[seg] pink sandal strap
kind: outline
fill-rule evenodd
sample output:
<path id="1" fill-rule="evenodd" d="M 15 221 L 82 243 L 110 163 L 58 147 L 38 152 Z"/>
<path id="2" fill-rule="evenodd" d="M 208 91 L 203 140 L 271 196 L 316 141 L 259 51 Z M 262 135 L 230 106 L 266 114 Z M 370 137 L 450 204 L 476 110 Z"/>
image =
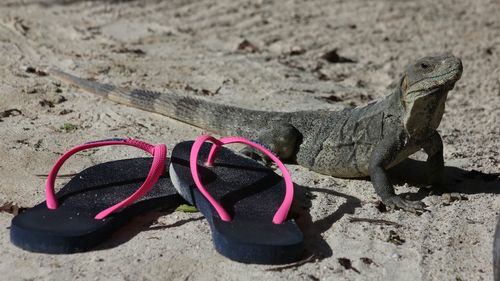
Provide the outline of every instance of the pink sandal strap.
<path id="1" fill-rule="evenodd" d="M 45 189 L 47 209 L 55 209 L 59 206 L 54 191 L 54 185 L 57 174 L 61 167 L 68 158 L 80 151 L 97 147 L 113 145 L 126 145 L 135 147 L 145 151 L 153 156 L 153 163 L 145 181 L 133 194 L 124 200 L 98 213 L 95 217 L 95 219 L 102 219 L 106 217 L 110 214 L 133 203 L 150 190 L 164 171 L 165 160 L 166 156 L 166 145 L 160 144 L 155 146 L 135 139 L 108 139 L 110 140 L 105 140 L 90 142 L 80 145 L 74 147 L 62 155 L 55 163 L 47 177 Z"/>
<path id="2" fill-rule="evenodd" d="M 215 209 L 222 220 L 227 222 L 231 221 L 231 218 L 225 209 L 210 195 L 201 182 L 198 172 L 197 161 L 199 152 L 205 141 L 209 141 L 214 144 L 211 149 L 206 164 L 208 166 L 212 166 L 214 162 L 216 153 L 222 145 L 233 143 L 240 143 L 245 144 L 261 151 L 273 160 L 278 166 L 282 173 L 285 183 L 286 192 L 285 197 L 281 205 L 273 217 L 273 224 L 280 224 L 284 222 L 287 216 L 293 200 L 294 193 L 293 182 L 289 173 L 284 164 L 271 152 L 262 145 L 241 137 L 226 137 L 219 140 L 209 135 L 202 135 L 193 144 L 190 155 L 190 168 L 194 182 L 199 190 Z"/>

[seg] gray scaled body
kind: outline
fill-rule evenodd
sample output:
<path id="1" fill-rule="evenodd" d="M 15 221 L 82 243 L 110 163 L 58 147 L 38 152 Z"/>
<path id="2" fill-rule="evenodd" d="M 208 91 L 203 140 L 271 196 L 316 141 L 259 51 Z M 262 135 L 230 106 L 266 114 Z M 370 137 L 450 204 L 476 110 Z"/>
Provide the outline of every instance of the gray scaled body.
<path id="1" fill-rule="evenodd" d="M 77 86 L 89 92 L 103 96 L 111 100 L 145 110 L 165 115 L 183 122 L 224 135 L 237 135 L 251 138 L 267 146 L 283 160 L 294 161 L 300 165 L 322 174 L 345 178 L 370 177 L 377 194 L 386 205 L 413 211 L 424 208 L 424 203 L 417 201 L 409 201 L 396 195 L 394 189 L 387 176 L 387 169 L 395 165 L 422 148 L 428 154 L 429 176 L 430 182 L 437 188 L 443 188 L 443 174 L 444 166 L 442 141 L 437 130 L 442 117 L 448 92 L 452 89 L 462 75 L 462 62 L 451 54 L 443 54 L 419 59 L 408 65 L 402 73 L 394 90 L 384 98 L 361 107 L 335 111 L 265 112 L 218 104 L 173 93 L 162 93 L 140 90 L 130 90 L 85 80 L 53 68 L 48 70 L 52 76 Z"/>

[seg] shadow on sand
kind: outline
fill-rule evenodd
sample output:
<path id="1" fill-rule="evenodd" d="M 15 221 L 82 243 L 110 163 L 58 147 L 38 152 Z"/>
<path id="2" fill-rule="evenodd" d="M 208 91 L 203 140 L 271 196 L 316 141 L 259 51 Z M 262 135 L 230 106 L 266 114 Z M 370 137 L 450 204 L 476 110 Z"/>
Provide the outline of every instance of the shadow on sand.
<path id="1" fill-rule="evenodd" d="M 296 189 L 299 195 L 297 199 L 303 202 L 298 203 L 299 206 L 311 206 L 314 199 L 310 192 L 316 193 L 316 196 L 338 196 L 346 200 L 341 206 L 325 217 L 313 222 L 308 208 L 302 207 L 302 210 L 296 210 L 298 216 L 297 220 L 305 235 L 306 251 L 305 255 L 313 255 L 318 259 L 329 258 L 332 254 L 332 250 L 326 241 L 322 238 L 322 234 L 346 214 L 354 214 L 356 208 L 361 207 L 361 200 L 353 196 L 347 195 L 333 190 L 318 188 L 299 186 L 297 184 Z M 456 192 L 462 194 L 474 194 L 485 193 L 500 194 L 500 179 L 499 174 L 489 174 L 474 170 L 469 171 L 457 167 L 447 166 L 445 168 L 446 187 L 449 192 Z M 416 186 L 420 188 L 417 193 L 404 193 L 401 195 L 409 197 L 412 200 L 421 200 L 429 195 L 430 189 L 427 179 L 427 166 L 425 162 L 411 159 L 407 159 L 398 165 L 389 170 L 390 177 L 392 182 L 400 185 L 406 183 L 412 186 Z M 441 193 L 433 191 L 433 194 L 440 195 Z M 352 179 L 355 180 L 369 180 L 369 178 L 362 179 Z"/>
<path id="2" fill-rule="evenodd" d="M 318 259 L 332 257 L 332 249 L 322 237 L 323 233 L 332 227 L 334 223 L 347 214 L 354 214 L 356 208 L 361 207 L 361 200 L 353 196 L 348 195 L 329 189 L 311 187 L 295 185 L 295 192 L 296 196 L 292 210 L 292 216 L 296 218 L 299 225 L 304 232 L 305 238 L 305 257 L 313 255 Z M 500 178 L 498 174 L 488 174 L 473 170 L 469 171 L 456 167 L 446 166 L 445 171 L 447 186 L 450 192 L 457 192 L 463 194 L 491 193 L 496 194 L 500 193 Z M 112 248 L 127 242 L 140 232 L 153 230 L 174 228 L 187 223 L 204 219 L 201 214 L 196 214 L 191 218 L 178 221 L 168 225 L 155 225 L 159 217 L 172 213 L 174 209 L 157 211 L 138 217 L 110 237 L 107 241 L 100 245 L 96 250 L 100 250 Z M 426 162 L 409 159 L 389 170 L 392 182 L 398 184 L 407 183 L 421 188 L 418 192 L 403 194 L 413 200 L 420 200 L 428 196 L 430 190 L 427 181 Z M 309 211 L 313 201 L 316 196 L 333 196 L 342 198 L 346 201 L 336 209 L 332 210 L 332 213 L 318 220 L 314 221 Z M 360 180 L 370 180 L 366 178 Z"/>
<path id="3" fill-rule="evenodd" d="M 500 173 L 489 174 L 474 170 L 465 170 L 457 167 L 449 166 L 445 166 L 445 187 L 448 192 L 456 192 L 462 194 L 478 194 L 483 193 L 500 194 Z M 410 196 L 410 200 L 421 200 L 427 196 L 431 189 L 427 180 L 427 166 L 425 162 L 411 159 L 407 159 L 398 165 L 390 169 L 389 173 L 394 184 L 402 184 L 407 183 L 410 185 L 420 187 L 420 192 L 404 194 Z M 439 195 L 443 192 L 433 191 L 433 194 Z"/>

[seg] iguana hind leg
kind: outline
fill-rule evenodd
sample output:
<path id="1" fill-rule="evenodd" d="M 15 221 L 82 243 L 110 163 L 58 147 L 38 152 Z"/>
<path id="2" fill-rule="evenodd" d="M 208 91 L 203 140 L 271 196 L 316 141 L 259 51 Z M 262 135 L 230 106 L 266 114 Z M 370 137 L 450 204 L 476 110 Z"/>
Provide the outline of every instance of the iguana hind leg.
<path id="1" fill-rule="evenodd" d="M 253 139 L 254 141 L 263 145 L 277 155 L 280 160 L 287 161 L 294 161 L 300 139 L 300 134 L 298 130 L 290 124 L 280 122 L 278 123 L 273 123 L 259 131 Z M 250 148 L 244 148 L 241 152 L 246 155 L 263 161 L 267 163 L 269 162 L 268 157 L 257 151 Z"/>

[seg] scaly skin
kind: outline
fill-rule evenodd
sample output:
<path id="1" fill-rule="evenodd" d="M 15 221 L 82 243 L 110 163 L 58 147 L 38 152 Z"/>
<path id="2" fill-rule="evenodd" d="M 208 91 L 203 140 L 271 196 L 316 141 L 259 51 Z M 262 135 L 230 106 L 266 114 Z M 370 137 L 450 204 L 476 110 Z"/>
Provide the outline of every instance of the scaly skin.
<path id="1" fill-rule="evenodd" d="M 412 211 L 422 209 L 426 206 L 420 201 L 409 201 L 396 195 L 385 171 L 422 148 L 428 155 L 429 177 L 432 184 L 437 188 L 442 188 L 444 166 L 442 141 L 439 134 L 436 130 L 442 118 L 447 94 L 461 77 L 462 65 L 460 59 L 448 54 L 435 56 L 422 58 L 407 66 L 393 92 L 384 98 L 361 107 L 336 111 L 264 112 L 217 104 L 172 93 L 161 93 L 139 90 L 127 90 L 110 85 L 100 84 L 76 77 L 56 69 L 47 70 L 52 76 L 75 85 L 89 92 L 103 96 L 114 101 L 149 111 L 162 114 L 186 123 L 224 135 L 238 135 L 251 138 L 267 146 L 283 160 L 295 161 L 300 165 L 322 174 L 345 178 L 370 177 L 377 194 L 386 205 Z"/>

